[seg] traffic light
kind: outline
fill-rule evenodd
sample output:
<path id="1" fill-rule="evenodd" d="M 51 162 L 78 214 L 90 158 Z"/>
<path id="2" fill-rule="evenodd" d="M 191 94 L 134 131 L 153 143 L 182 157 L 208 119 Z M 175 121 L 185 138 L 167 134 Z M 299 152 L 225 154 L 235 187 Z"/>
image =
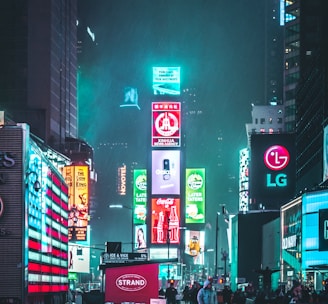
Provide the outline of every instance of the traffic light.
<path id="1" fill-rule="evenodd" d="M 224 278 L 222 277 L 220 277 L 218 281 L 220 285 L 221 284 L 224 284 L 225 282 Z"/>

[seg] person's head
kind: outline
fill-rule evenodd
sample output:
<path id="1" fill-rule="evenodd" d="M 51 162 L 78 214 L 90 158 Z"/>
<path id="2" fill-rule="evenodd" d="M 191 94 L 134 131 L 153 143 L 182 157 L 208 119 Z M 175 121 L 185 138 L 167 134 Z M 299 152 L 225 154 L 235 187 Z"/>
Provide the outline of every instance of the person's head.
<path id="1" fill-rule="evenodd" d="M 212 284 L 210 280 L 206 280 L 204 283 L 203 288 L 205 289 L 208 288 L 206 289 L 211 289 L 212 288 Z"/>

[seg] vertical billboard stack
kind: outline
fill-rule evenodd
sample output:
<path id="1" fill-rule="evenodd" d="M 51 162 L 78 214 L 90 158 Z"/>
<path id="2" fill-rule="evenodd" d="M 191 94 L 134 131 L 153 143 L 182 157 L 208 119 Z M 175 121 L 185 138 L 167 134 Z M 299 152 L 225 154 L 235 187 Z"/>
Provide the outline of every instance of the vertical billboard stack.
<path id="1" fill-rule="evenodd" d="M 151 158 L 151 187 L 150 191 L 151 199 L 151 216 L 150 220 L 151 226 L 150 232 L 151 256 L 155 258 L 176 258 L 180 241 L 181 211 L 181 191 L 180 187 L 181 181 L 181 103 L 176 101 L 176 97 L 180 95 L 180 67 L 153 67 L 153 92 L 156 97 L 156 101 L 152 102 L 152 122 L 151 145 L 152 149 Z M 177 278 L 173 265 L 168 265 L 160 270 L 160 274 L 166 278 Z"/>
<path id="2" fill-rule="evenodd" d="M 86 165 L 71 165 L 63 167 L 63 176 L 68 186 L 69 200 L 68 208 L 69 210 L 68 224 L 69 250 L 69 265 L 70 278 L 74 279 L 77 277 L 76 273 L 89 273 L 90 267 L 90 250 L 89 205 L 89 167 Z"/>

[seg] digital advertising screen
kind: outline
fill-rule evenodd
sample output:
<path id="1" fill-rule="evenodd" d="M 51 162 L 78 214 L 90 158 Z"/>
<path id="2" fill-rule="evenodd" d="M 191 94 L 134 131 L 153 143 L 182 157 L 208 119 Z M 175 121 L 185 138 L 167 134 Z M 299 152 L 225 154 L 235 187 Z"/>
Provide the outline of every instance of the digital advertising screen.
<path id="1" fill-rule="evenodd" d="M 302 215 L 303 213 L 302 222 L 302 268 L 305 269 L 311 266 L 326 265 L 328 264 L 328 191 L 319 191 L 317 192 L 312 192 L 303 194 L 302 199 Z"/>
<path id="2" fill-rule="evenodd" d="M 135 245 L 135 249 L 143 249 L 147 248 L 147 227 L 144 223 L 144 225 L 135 225 L 134 227 Z"/>
<path id="3" fill-rule="evenodd" d="M 154 95 L 180 95 L 180 67 L 153 67 L 153 85 L 152 83 L 153 91 Z"/>
<path id="4" fill-rule="evenodd" d="M 179 265 L 173 264 L 160 264 L 159 267 L 159 274 L 158 278 L 159 280 L 164 279 L 168 279 L 168 278 L 176 280 L 181 279 L 181 274 L 179 277 L 178 266 Z"/>
<path id="5" fill-rule="evenodd" d="M 205 168 L 196 168 L 194 169 L 186 169 L 186 185 L 185 189 L 186 193 L 185 199 L 186 205 L 186 223 L 205 223 Z"/>
<path id="6" fill-rule="evenodd" d="M 151 203 L 152 201 L 151 210 L 152 210 L 151 217 L 151 244 L 166 244 L 169 238 L 171 244 L 178 244 L 180 241 L 180 199 L 174 198 L 162 197 L 164 198 L 152 198 Z"/>
<path id="7" fill-rule="evenodd" d="M 239 211 L 244 212 L 248 211 L 249 209 L 249 167 L 250 155 L 249 150 L 250 149 L 247 148 L 240 150 L 239 155 Z"/>
<path id="8" fill-rule="evenodd" d="M 154 195 L 180 195 L 180 151 L 172 150 L 152 150 L 152 180 L 151 193 Z"/>
<path id="9" fill-rule="evenodd" d="M 90 269 L 90 246 L 81 245 L 81 244 L 70 243 L 69 246 L 69 272 L 82 273 L 89 273 Z"/>
<path id="10" fill-rule="evenodd" d="M 186 242 L 185 247 L 185 253 L 189 255 L 193 258 L 193 263 L 196 264 L 204 264 L 205 239 L 205 235 L 204 231 L 185 230 L 185 238 Z"/>
<path id="11" fill-rule="evenodd" d="M 28 293 L 44 292 L 53 292 L 66 291 L 68 288 L 68 231 L 67 227 L 68 219 L 68 189 L 66 184 L 59 174 L 44 161 L 42 157 L 31 146 L 30 153 L 30 158 L 27 172 L 26 197 L 28 224 L 26 233 L 27 257 L 27 289 Z M 33 184 L 37 181 L 40 182 L 40 189 L 36 190 Z"/>
<path id="12" fill-rule="evenodd" d="M 152 147 L 180 147 L 181 143 L 181 104 L 178 102 L 163 101 L 159 102 L 152 102 Z"/>
<path id="13" fill-rule="evenodd" d="M 327 125 L 324 129 L 323 136 L 323 182 L 327 180 L 328 178 L 328 127 Z"/>
<path id="14" fill-rule="evenodd" d="M 296 174 L 295 163 L 295 138 L 294 134 L 251 134 L 251 155 L 250 178 L 250 197 L 254 200 L 267 202 L 281 200 L 288 200 L 294 196 L 295 188 L 295 178 Z"/>
<path id="15" fill-rule="evenodd" d="M 84 241 L 87 239 L 87 228 L 89 220 L 89 167 L 85 165 L 81 166 L 65 166 L 63 169 L 63 176 L 66 182 L 69 187 L 69 217 L 68 221 L 69 233 L 69 240 Z"/>
<path id="16" fill-rule="evenodd" d="M 133 223 L 136 224 L 145 224 L 146 220 L 147 212 L 147 173 L 146 169 L 135 169 L 133 173 L 133 181 L 134 179 L 133 188 L 133 203 L 134 207 L 133 218 Z"/>

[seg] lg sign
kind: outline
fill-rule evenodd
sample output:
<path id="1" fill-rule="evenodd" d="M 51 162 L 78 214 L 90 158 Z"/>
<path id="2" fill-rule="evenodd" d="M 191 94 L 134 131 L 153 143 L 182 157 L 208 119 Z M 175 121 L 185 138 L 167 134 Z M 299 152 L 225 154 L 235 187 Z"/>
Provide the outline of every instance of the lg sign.
<path id="1" fill-rule="evenodd" d="M 264 163 L 267 168 L 273 171 L 280 171 L 287 167 L 290 160 L 290 156 L 288 150 L 283 146 L 279 145 L 275 145 L 270 147 L 265 151 L 264 156 Z M 266 176 L 266 183 L 267 187 L 287 187 L 287 175 L 284 173 L 280 173 L 274 174 L 268 173 Z"/>

